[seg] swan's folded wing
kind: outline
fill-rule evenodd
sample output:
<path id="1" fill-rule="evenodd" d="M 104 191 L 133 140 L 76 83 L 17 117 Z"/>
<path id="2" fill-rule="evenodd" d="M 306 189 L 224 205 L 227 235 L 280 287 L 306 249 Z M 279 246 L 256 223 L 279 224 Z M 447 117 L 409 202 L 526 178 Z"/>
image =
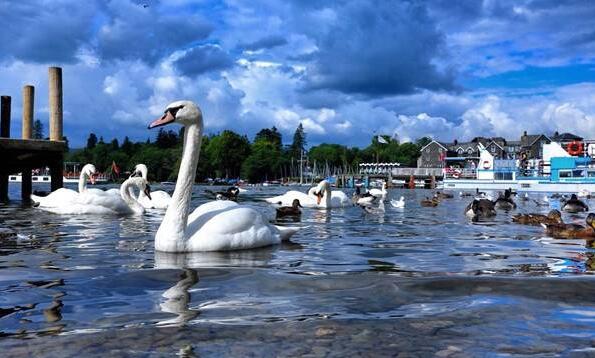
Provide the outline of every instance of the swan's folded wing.
<path id="1" fill-rule="evenodd" d="M 251 207 L 243 206 L 229 206 L 228 208 L 207 212 L 199 216 L 187 226 L 186 234 L 188 238 L 187 245 L 187 251 L 217 251 L 238 250 L 256 248 L 281 243 L 280 231 L 268 223 L 261 214 Z"/>
<path id="2" fill-rule="evenodd" d="M 44 197 L 36 196 L 31 194 L 31 199 L 35 202 L 40 204 L 39 207 L 55 207 L 68 205 L 70 203 L 76 202 L 79 193 L 73 190 L 64 188 L 60 188 Z"/>
<path id="3" fill-rule="evenodd" d="M 293 190 L 285 193 L 285 194 L 265 199 L 268 203 L 276 204 L 280 203 L 281 206 L 291 206 L 294 199 L 300 200 L 300 204 L 304 207 L 316 207 L 318 206 L 314 197 L 302 192 Z"/>

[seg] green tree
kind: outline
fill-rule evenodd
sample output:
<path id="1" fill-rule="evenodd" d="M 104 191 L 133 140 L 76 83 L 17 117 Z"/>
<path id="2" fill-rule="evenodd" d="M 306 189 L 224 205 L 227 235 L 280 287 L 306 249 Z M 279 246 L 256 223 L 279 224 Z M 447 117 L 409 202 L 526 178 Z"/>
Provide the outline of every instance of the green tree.
<path id="1" fill-rule="evenodd" d="M 33 134 L 33 139 L 42 139 L 45 137 L 44 134 L 44 128 L 42 122 L 38 119 L 36 119 L 33 124 L 33 131 L 32 136 Z"/>
<path id="2" fill-rule="evenodd" d="M 234 132 L 229 130 L 225 130 L 221 134 L 211 138 L 206 149 L 206 154 L 216 171 L 217 177 L 234 178 L 239 176 L 244 161 L 250 152 L 250 144 L 247 136 L 241 136 Z"/>
<path id="3" fill-rule="evenodd" d="M 277 147 L 276 144 L 264 139 L 262 139 L 254 142 L 251 149 L 251 154 L 247 157 L 242 166 L 242 176 L 252 182 L 260 182 L 267 180 L 274 179 L 279 168 L 280 152 Z"/>
<path id="4" fill-rule="evenodd" d="M 178 143 L 178 136 L 175 131 L 169 130 L 166 131 L 162 128 L 160 128 L 157 134 L 156 140 L 155 143 L 159 148 L 171 148 L 175 147 Z"/>
<path id="5" fill-rule="evenodd" d="M 88 138 L 86 148 L 88 149 L 94 149 L 97 143 L 97 137 L 94 133 L 90 133 Z"/>
<path id="6" fill-rule="evenodd" d="M 300 158 L 301 152 L 304 150 L 307 143 L 306 140 L 306 134 L 303 128 L 302 122 L 300 123 L 294 132 L 293 141 L 290 148 L 290 152 L 293 157 L 297 159 Z"/>
<path id="7" fill-rule="evenodd" d="M 111 142 L 110 145 L 111 143 L 111 150 L 113 151 L 117 151 L 119 148 L 119 143 L 117 139 L 118 138 L 114 138 Z"/>
<path id="8" fill-rule="evenodd" d="M 254 141 L 255 142 L 262 140 L 266 140 L 274 145 L 277 151 L 281 151 L 282 147 L 282 135 L 278 132 L 277 128 L 273 126 L 271 129 L 266 128 L 259 131 L 256 135 Z"/>
<path id="9" fill-rule="evenodd" d="M 126 136 L 123 141 L 122 145 L 121 146 L 121 150 L 129 156 L 132 155 L 133 151 L 134 151 L 134 147 L 128 136 Z"/>

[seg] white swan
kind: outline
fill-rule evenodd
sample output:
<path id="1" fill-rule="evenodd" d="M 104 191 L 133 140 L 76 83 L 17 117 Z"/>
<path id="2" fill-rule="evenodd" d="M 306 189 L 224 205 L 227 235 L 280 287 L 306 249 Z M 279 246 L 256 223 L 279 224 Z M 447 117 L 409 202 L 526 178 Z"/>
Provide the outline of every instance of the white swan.
<path id="1" fill-rule="evenodd" d="M 141 178 L 129 178 L 120 186 L 120 196 L 110 195 L 98 195 L 86 193 L 76 193 L 76 196 L 72 196 L 69 201 L 39 202 L 36 206 L 40 209 L 59 214 L 79 215 L 80 214 L 140 214 L 144 213 L 144 209 L 131 194 L 130 186 L 134 186 L 144 191 L 150 196 L 145 180 Z"/>
<path id="2" fill-rule="evenodd" d="M 372 196 L 377 197 L 382 197 L 382 198 L 386 197 L 387 193 L 387 183 L 383 181 L 381 190 L 379 189 L 374 188 L 369 190 L 369 192 Z"/>
<path id="3" fill-rule="evenodd" d="M 405 203 L 404 196 L 401 196 L 399 200 L 395 200 L 395 199 L 390 200 L 391 205 L 396 208 L 403 208 L 405 207 Z"/>
<path id="4" fill-rule="evenodd" d="M 78 183 L 78 192 L 67 188 L 60 188 L 52 192 L 45 197 L 33 195 L 29 196 L 32 201 L 40 206 L 52 206 L 56 203 L 66 203 L 75 201 L 80 194 L 87 192 L 87 178 L 94 184 L 96 170 L 94 165 L 90 164 L 86 164 L 81 170 Z"/>
<path id="5" fill-rule="evenodd" d="M 199 108 L 191 101 L 177 101 L 167 107 L 163 116 L 150 124 L 149 129 L 175 122 L 181 124 L 185 127 L 183 152 L 174 193 L 171 201 L 155 237 L 155 249 L 159 251 L 176 252 L 216 251 L 248 249 L 277 244 L 293 235 L 298 229 L 294 228 L 285 228 L 272 225 L 255 209 L 229 201 L 220 201 L 210 202 L 198 207 L 193 213 L 189 215 L 189 207 L 200 151 L 203 127 L 202 114 Z"/>
<path id="6" fill-rule="evenodd" d="M 141 190 L 137 199 L 141 205 L 145 208 L 160 209 L 166 209 L 171 201 L 171 196 L 167 192 L 163 191 L 151 191 L 151 199 Z M 132 177 L 139 176 L 148 181 L 147 174 L 148 176 L 148 170 L 145 164 L 137 164 L 134 169 L 133 173 L 131 175 Z"/>
<path id="7" fill-rule="evenodd" d="M 292 206 L 293 200 L 298 199 L 303 207 L 312 208 L 321 208 L 325 209 L 334 208 L 339 208 L 353 205 L 352 201 L 346 194 L 341 191 L 331 191 L 329 182 L 323 179 L 317 186 L 310 189 L 307 194 L 294 190 L 286 192 L 285 194 L 265 199 L 267 202 L 284 206 Z"/>

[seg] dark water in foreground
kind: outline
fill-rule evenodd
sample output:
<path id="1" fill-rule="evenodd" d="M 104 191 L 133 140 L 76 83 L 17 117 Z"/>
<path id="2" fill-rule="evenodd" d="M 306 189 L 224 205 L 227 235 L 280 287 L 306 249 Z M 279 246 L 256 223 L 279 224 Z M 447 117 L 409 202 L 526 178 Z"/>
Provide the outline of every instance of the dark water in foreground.
<path id="1" fill-rule="evenodd" d="M 259 356 L 436 356 L 443 357 L 488 356 L 595 356 L 595 250 L 584 240 L 556 240 L 545 236 L 541 228 L 510 224 L 511 213 L 500 211 L 493 222 L 470 223 L 462 213 L 470 198 L 445 199 L 437 208 L 420 208 L 419 201 L 430 192 L 392 190 L 388 199 L 405 195 L 408 207 L 396 210 L 386 201 L 385 214 L 369 214 L 356 207 L 329 211 L 304 210 L 301 225 L 307 226 L 292 239 L 292 244 L 240 252 L 177 255 L 154 253 L 153 237 L 163 214 L 155 211 L 141 217 L 61 216 L 22 206 L 17 202 L 0 208 L 0 226 L 13 228 L 25 236 L 16 241 L 0 243 L 0 351 L 3 356 Z M 284 191 L 288 188 L 267 188 L 242 194 L 243 202 L 274 213 L 261 199 Z M 520 202 L 516 212 L 547 212 L 548 208 Z M 203 187 L 195 187 L 193 205 L 207 201 L 202 194 Z M 564 215 L 565 221 L 583 222 L 585 215 Z"/>

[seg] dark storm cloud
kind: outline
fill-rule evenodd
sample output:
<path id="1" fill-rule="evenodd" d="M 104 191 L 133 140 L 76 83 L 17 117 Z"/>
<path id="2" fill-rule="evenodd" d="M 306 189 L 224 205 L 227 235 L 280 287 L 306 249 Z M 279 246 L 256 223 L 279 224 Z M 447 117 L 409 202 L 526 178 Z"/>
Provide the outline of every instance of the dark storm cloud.
<path id="1" fill-rule="evenodd" d="M 122 2 L 116 2 L 108 7 L 109 22 L 100 31 L 98 35 L 98 50 L 103 59 L 132 60 L 140 59 L 148 63 L 155 63 L 160 59 L 169 55 L 176 50 L 190 45 L 194 42 L 206 39 L 213 29 L 206 20 L 199 16 L 181 12 L 159 13 L 159 8 L 149 7 L 145 8 L 132 3 Z"/>
<path id="2" fill-rule="evenodd" d="M 233 62 L 229 55 L 218 46 L 212 45 L 206 45 L 204 46 L 196 47 L 190 50 L 182 57 L 175 61 L 176 68 L 181 71 L 184 75 L 193 76 L 212 71 L 225 69 L 233 65 Z"/>
<path id="3" fill-rule="evenodd" d="M 353 1 L 335 7 L 336 21 L 328 24 L 327 31 L 309 34 L 316 38 L 318 49 L 314 65 L 309 74 L 309 87 L 319 89 L 326 88 L 348 93 L 359 93 L 369 95 L 383 95 L 411 93 L 420 88 L 435 90 L 451 90 L 455 88 L 454 75 L 451 71 L 439 70 L 432 61 L 443 54 L 444 40 L 429 17 L 424 7 L 407 2 L 367 1 Z"/>
<path id="4" fill-rule="evenodd" d="M 240 45 L 243 49 L 248 50 L 254 51 L 262 49 L 268 49 L 276 47 L 286 45 L 288 41 L 283 37 L 279 35 L 271 35 L 250 43 Z"/>
<path id="5" fill-rule="evenodd" d="M 3 20 L 2 30 L 0 32 L 0 60 L 18 59 L 27 62 L 43 63 L 52 62 L 73 62 L 78 49 L 92 37 L 91 24 L 97 8 L 91 3 L 75 1 L 70 3 L 66 2 L 31 1 L 12 1 L 2 0 L 0 4 L 0 16 Z"/>

